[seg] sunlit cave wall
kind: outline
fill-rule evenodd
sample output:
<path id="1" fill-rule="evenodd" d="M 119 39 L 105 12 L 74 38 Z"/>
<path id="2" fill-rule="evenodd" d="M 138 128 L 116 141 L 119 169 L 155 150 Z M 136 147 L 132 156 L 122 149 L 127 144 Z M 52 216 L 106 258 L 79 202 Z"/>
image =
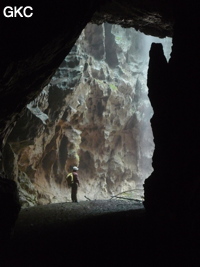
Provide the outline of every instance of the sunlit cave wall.
<path id="1" fill-rule="evenodd" d="M 65 176 L 73 165 L 79 165 L 80 186 L 78 194 L 79 200 L 92 199 L 107 199 L 122 192 L 126 192 L 123 196 L 141 198 L 144 180 L 152 173 L 152 160 L 154 145 L 150 121 L 153 114 L 153 110 L 148 98 L 148 89 L 146 85 L 149 51 L 151 42 L 162 42 L 166 56 L 169 60 L 171 45 L 170 38 L 160 40 L 143 34 L 131 28 L 125 29 L 116 25 L 104 24 L 100 25 L 88 24 L 75 45 L 56 72 L 50 83 L 35 100 L 28 105 L 25 113 L 19 120 L 9 137 L 4 152 L 4 168 L 8 176 L 17 181 L 19 189 L 21 202 L 25 206 L 58 202 L 70 201 L 70 191 L 65 184 Z"/>

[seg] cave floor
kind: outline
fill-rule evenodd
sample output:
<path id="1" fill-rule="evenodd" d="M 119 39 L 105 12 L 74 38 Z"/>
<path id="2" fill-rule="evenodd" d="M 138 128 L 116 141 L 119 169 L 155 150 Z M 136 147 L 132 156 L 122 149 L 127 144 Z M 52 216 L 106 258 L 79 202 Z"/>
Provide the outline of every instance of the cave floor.
<path id="1" fill-rule="evenodd" d="M 84 201 L 77 203 L 61 203 L 22 209 L 17 220 L 13 235 L 7 249 L 5 265 L 10 267 L 23 266 L 29 267 L 48 266 L 73 266 L 77 267 L 84 266 L 146 266 L 164 266 L 168 267 L 172 266 L 181 267 L 200 266 L 198 260 L 198 254 L 195 250 L 195 246 L 191 246 L 190 240 L 186 236 L 182 227 L 178 227 L 157 218 L 152 218 L 147 215 L 142 203 L 137 201 L 119 200 L 106 200 Z"/>

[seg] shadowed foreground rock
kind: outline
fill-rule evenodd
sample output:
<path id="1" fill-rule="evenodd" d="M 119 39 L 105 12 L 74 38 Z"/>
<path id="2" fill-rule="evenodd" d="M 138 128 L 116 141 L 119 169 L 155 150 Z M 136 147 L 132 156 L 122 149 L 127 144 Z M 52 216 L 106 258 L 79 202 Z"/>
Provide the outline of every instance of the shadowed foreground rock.
<path id="1" fill-rule="evenodd" d="M 1 228 L 0 234 L 0 238 L 1 242 L 0 245 L 0 249 L 3 247 L 10 237 L 13 228 L 18 216 L 18 214 L 20 210 L 19 196 L 18 195 L 17 186 L 15 182 L 11 180 L 9 180 L 1 176 L 0 177 L 0 230 Z"/>
<path id="2" fill-rule="evenodd" d="M 6 266 L 71 266 L 138 266 L 199 266 L 198 255 L 198 246 L 190 241 L 190 234 L 185 235 L 185 230 L 180 226 L 176 227 L 173 221 L 166 221 L 166 217 L 158 218 L 148 217 L 141 203 L 132 201 L 112 200 L 106 201 L 97 201 L 74 203 L 51 204 L 51 205 L 35 207 L 22 210 L 16 224 L 14 236 L 9 249 Z"/>

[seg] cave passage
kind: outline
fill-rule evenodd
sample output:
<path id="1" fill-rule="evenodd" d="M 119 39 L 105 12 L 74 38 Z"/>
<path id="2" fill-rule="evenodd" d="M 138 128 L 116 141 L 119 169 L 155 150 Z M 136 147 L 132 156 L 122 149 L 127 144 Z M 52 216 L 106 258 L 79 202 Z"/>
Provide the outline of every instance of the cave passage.
<path id="1" fill-rule="evenodd" d="M 69 54 L 62 63 L 49 83 L 38 97 L 28 105 L 25 113 L 19 120 L 8 139 L 18 173 L 17 178 L 21 200 L 24 207 L 43 204 L 66 202 L 70 201 L 70 190 L 66 188 L 65 177 L 73 165 L 79 165 L 80 186 L 78 194 L 79 200 L 108 199 L 113 196 L 141 200 L 143 196 L 143 182 L 153 172 L 152 159 L 154 148 L 153 136 L 150 122 L 153 112 L 148 96 L 147 75 L 150 47 L 152 42 L 162 43 L 167 60 L 169 60 L 171 49 L 171 38 L 160 39 L 152 36 L 147 36 L 132 28 L 123 28 L 119 26 L 106 23 L 99 25 L 89 23 L 84 30 Z M 13 171 L 8 168 L 8 172 Z"/>
<path id="2" fill-rule="evenodd" d="M 198 1 L 112 1 L 106 0 L 86 1 L 42 1 L 38 2 L 31 0 L 29 4 L 34 4 L 34 19 L 19 18 L 1 18 L 1 42 L 0 46 L 1 58 L 0 68 L 1 74 L 1 111 L 0 134 L 3 148 L 0 165 L 8 177 L 3 177 L 0 189 L 1 200 L 0 262 L 4 257 L 8 262 L 7 266 L 109 266 L 195 266 L 200 266 L 200 230 L 200 176 L 199 171 L 200 129 L 199 106 L 200 10 Z M 149 35 L 150 42 L 145 42 L 143 36 L 128 26 L 134 26 L 146 33 L 158 36 L 173 36 L 173 48 L 169 65 L 163 56 L 162 45 L 151 45 L 149 65 L 143 68 L 144 47 L 147 47 L 147 61 L 151 42 L 170 42 L 170 46 L 163 49 L 168 51 L 171 44 L 171 39 L 153 40 Z M 81 185 L 79 192 L 79 204 L 70 202 L 70 192 L 63 181 L 65 176 L 72 165 L 79 165 Z M 130 189 L 138 190 L 144 185 L 144 202 L 136 202 L 140 209 L 134 210 L 133 201 L 110 198 L 114 195 L 121 196 L 121 192 L 128 192 L 122 196 L 133 198 L 137 196 L 129 194 Z M 122 30 L 118 25 L 100 24 L 103 20 L 122 25 L 127 28 Z M 91 19 L 96 24 L 88 24 L 77 41 L 78 36 L 83 28 Z M 126 201 L 131 209 L 119 211 Z M 19 213 L 18 190 L 23 208 Z M 1 9 L 7 1 L 3 0 L 0 5 Z M 148 116 L 147 124 L 144 123 L 146 112 Z M 107 210 L 112 201 L 113 210 Z M 105 204 L 102 215 L 102 207 L 100 202 Z M 93 200 L 85 202 L 85 197 Z M 146 78 L 148 68 L 148 87 Z M 58 66 L 67 54 L 65 60 Z M 76 39 L 77 43 L 71 48 Z M 37 95 L 34 101 L 28 104 Z"/>

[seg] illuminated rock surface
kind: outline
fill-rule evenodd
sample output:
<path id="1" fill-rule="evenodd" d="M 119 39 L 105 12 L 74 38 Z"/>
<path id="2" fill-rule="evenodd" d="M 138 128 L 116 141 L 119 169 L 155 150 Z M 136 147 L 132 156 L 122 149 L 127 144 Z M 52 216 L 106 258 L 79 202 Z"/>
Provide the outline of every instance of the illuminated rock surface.
<path id="1" fill-rule="evenodd" d="M 70 201 L 70 190 L 66 190 L 65 177 L 71 166 L 79 165 L 80 169 L 79 173 L 81 185 L 79 189 L 79 199 L 85 200 L 85 196 L 91 199 L 102 199 L 128 190 L 126 195 L 140 200 L 143 194 L 142 190 L 144 179 L 148 177 L 152 171 L 151 163 L 154 147 L 150 119 L 153 113 L 148 97 L 146 82 L 149 49 L 151 41 L 159 41 L 165 44 L 169 56 L 170 40 L 160 40 L 146 36 L 132 29 L 124 29 L 117 25 L 103 24 L 99 26 L 89 23 L 70 53 L 63 62 L 48 85 L 36 99 L 28 105 L 25 113 L 16 125 L 8 139 L 7 146 L 13 155 L 13 162 L 14 168 L 6 171 L 15 178 L 19 170 L 18 180 L 21 188 L 20 193 L 22 202 L 31 205 Z"/>

